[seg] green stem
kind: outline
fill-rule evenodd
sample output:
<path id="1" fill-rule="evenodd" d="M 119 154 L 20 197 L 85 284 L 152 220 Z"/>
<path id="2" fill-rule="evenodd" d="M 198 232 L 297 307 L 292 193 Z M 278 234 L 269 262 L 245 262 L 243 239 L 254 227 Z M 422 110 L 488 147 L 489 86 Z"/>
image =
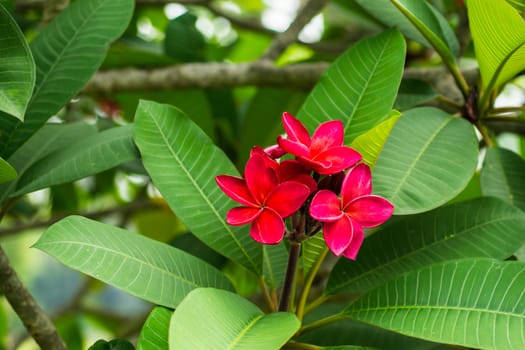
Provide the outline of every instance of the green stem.
<path id="1" fill-rule="evenodd" d="M 298 260 L 300 252 L 301 243 L 292 240 L 290 243 L 290 247 L 288 263 L 283 287 L 281 297 L 279 308 L 279 311 L 283 311 L 285 312 L 289 311 L 290 306 L 291 296 L 293 290 Z"/>
<path id="2" fill-rule="evenodd" d="M 440 103 L 447 105 L 454 108 L 458 110 L 461 110 L 462 106 L 461 104 L 445 96 L 441 95 L 440 95 L 436 97 L 436 100 Z"/>
<path id="3" fill-rule="evenodd" d="M 336 314 L 318 320 L 310 323 L 301 328 L 296 334 L 297 335 L 304 333 L 323 326 L 334 322 L 342 320 L 346 318 L 346 316 L 342 314 Z"/>
<path id="4" fill-rule="evenodd" d="M 485 126 L 477 122 L 475 125 L 478 130 L 481 134 L 484 141 L 487 147 L 492 147 L 494 144 Z"/>
<path id="5" fill-rule="evenodd" d="M 498 114 L 505 113 L 520 112 L 524 112 L 525 110 L 525 106 L 517 106 L 513 107 L 507 107 L 497 108 L 493 108 L 489 110 L 489 114 Z"/>
<path id="6" fill-rule="evenodd" d="M 277 307 L 277 306 L 273 301 L 266 284 L 261 276 L 258 276 L 257 279 L 259 286 L 263 296 L 268 308 L 272 312 L 276 311 Z"/>
<path id="7" fill-rule="evenodd" d="M 329 299 L 329 296 L 327 296 L 324 294 L 315 299 L 306 306 L 304 313 L 306 315 Z"/>
<path id="8" fill-rule="evenodd" d="M 315 277 L 325 258 L 328 252 L 328 247 L 326 246 L 317 259 L 315 263 L 312 267 L 306 279 L 302 290 L 300 296 L 297 308 L 296 314 L 299 320 L 302 321 L 304 314 L 305 306 L 308 296 L 310 290 Z"/>

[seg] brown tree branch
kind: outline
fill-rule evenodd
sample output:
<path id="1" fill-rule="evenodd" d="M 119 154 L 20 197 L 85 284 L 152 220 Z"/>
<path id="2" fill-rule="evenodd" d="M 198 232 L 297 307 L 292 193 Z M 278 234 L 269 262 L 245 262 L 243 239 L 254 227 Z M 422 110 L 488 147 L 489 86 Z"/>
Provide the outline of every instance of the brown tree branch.
<path id="1" fill-rule="evenodd" d="M 318 14 L 328 1 L 329 0 L 308 0 L 298 12 L 296 17 L 286 31 L 277 35 L 274 39 L 270 46 L 261 58 L 261 59 L 274 60 L 279 57 L 282 52 L 291 44 L 296 41 L 299 34 L 306 24 L 308 24 L 313 17 Z"/>
<path id="2" fill-rule="evenodd" d="M 0 246 L 0 290 L 5 296 L 8 301 L 20 318 L 28 331 L 43 350 L 67 350 L 64 342 L 59 335 L 54 325 L 50 319 L 37 303 L 18 277 L 11 265 L 3 249 Z"/>
<path id="3" fill-rule="evenodd" d="M 269 62 L 255 62 L 234 64 L 224 63 L 192 63 L 153 69 L 141 69 L 129 68 L 101 71 L 94 76 L 84 89 L 85 93 L 98 93 L 107 94 L 122 91 L 133 91 L 167 89 L 225 87 L 248 86 L 252 85 L 259 86 L 284 86 L 299 89 L 309 89 L 315 84 L 328 65 L 324 62 L 292 65 L 281 67 L 276 67 Z"/>
<path id="4" fill-rule="evenodd" d="M 45 25 L 46 24 L 50 22 L 62 11 L 69 5 L 69 0 L 48 0 L 44 3 L 43 12 L 43 16 L 42 21 Z"/>

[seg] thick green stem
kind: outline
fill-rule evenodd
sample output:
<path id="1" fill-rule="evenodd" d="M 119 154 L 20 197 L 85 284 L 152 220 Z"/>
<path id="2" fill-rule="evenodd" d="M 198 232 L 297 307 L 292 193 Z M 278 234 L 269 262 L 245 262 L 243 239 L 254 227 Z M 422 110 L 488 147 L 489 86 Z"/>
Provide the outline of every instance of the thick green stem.
<path id="1" fill-rule="evenodd" d="M 289 311 L 292 292 L 294 288 L 295 276 L 297 269 L 298 258 L 299 258 L 301 244 L 292 240 L 290 243 L 290 247 L 288 263 L 283 287 L 281 297 L 279 308 L 279 311 L 283 311 L 285 312 Z"/>
<path id="2" fill-rule="evenodd" d="M 299 300 L 297 308 L 296 314 L 299 320 L 302 321 L 304 314 L 305 306 L 308 296 L 310 290 L 315 277 L 326 256 L 328 252 L 328 247 L 325 248 L 321 253 L 315 263 L 310 270 L 303 287 Z"/>
<path id="3" fill-rule="evenodd" d="M 273 301 L 270 293 L 264 280 L 260 275 L 257 279 L 260 289 L 268 308 L 272 312 L 276 311 L 277 306 Z"/>

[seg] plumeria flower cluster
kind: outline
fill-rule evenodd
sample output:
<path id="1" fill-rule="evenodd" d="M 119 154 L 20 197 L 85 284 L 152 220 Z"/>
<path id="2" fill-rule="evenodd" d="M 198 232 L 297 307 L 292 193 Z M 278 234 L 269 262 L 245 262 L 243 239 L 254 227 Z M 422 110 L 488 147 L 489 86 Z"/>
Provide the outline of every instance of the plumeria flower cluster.
<path id="1" fill-rule="evenodd" d="M 314 234 L 322 227 L 325 241 L 330 250 L 337 256 L 341 255 L 355 260 L 364 238 L 363 228 L 376 227 L 390 218 L 393 213 L 394 206 L 385 198 L 372 194 L 371 172 L 369 166 L 361 162 L 362 156 L 356 151 L 344 144 L 344 128 L 342 122 L 338 120 L 330 121 L 320 124 L 311 137 L 304 125 L 292 115 L 285 112 L 281 118 L 286 134 L 278 137 L 277 144 L 265 149 L 255 146 L 252 150 L 244 170 L 244 178 L 221 174 L 216 177 L 217 184 L 226 194 L 242 205 L 228 210 L 226 221 L 231 225 L 241 225 L 250 224 L 250 235 L 256 241 L 265 244 L 278 244 L 285 236 L 289 239 L 300 242 Z M 287 228 L 284 220 L 291 216 L 291 227 Z M 295 159 L 281 159 L 286 154 L 292 155 Z"/>

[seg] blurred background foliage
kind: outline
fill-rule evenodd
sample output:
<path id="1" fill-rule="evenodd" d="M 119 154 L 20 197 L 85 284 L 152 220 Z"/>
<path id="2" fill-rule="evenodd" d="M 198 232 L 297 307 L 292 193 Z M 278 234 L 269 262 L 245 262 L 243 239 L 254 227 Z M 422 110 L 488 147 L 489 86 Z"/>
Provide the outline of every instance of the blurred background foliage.
<path id="1" fill-rule="evenodd" d="M 257 282 L 250 273 L 215 253 L 197 240 L 172 213 L 160 195 L 156 192 L 139 161 L 133 161 L 122 166 L 82 180 L 31 193 L 15 203 L 0 228 L 0 240 L 18 274 L 42 306 L 53 318 L 70 349 L 84 349 L 99 339 L 125 338 L 134 340 L 152 306 L 144 302 L 62 266 L 52 258 L 30 247 L 48 225 L 69 214 L 76 213 L 133 230 L 188 251 L 227 272 L 242 295 L 251 296 L 257 288 Z M 287 29 L 301 5 L 301 0 L 198 0 L 172 1 L 137 0 L 133 19 L 123 37 L 112 45 L 101 70 L 130 67 L 145 69 L 195 62 L 253 62 L 263 55 L 277 34 Z M 308 91 L 289 88 L 284 83 L 281 87 L 245 86 L 230 88 L 200 88 L 129 91 L 108 94 L 95 92 L 79 95 L 54 117 L 66 121 L 86 120 L 100 129 L 131 122 L 140 98 L 171 104 L 186 112 L 241 168 L 254 144 L 271 145 L 280 131 L 280 116 L 283 111 L 296 113 Z M 331 61 L 359 39 L 378 33 L 388 26 L 384 19 L 359 0 L 331 0 L 317 16 L 303 29 L 295 43 L 287 48 L 276 62 L 277 66 L 303 62 Z M 421 104 L 439 104 L 458 97 L 441 82 L 434 86 L 417 78 L 403 79 L 396 107 L 402 110 Z M 473 51 L 468 35 L 465 6 L 458 0 L 431 0 L 432 4 L 443 13 L 460 38 L 461 66 L 466 69 L 473 67 Z M 35 345 L 5 301 L 0 298 L 0 349 L 36 349 Z M 2 4 L 11 12 L 24 32 L 28 41 L 32 40 L 42 27 L 43 2 L 35 0 L 1 0 Z M 409 39 L 406 67 L 426 70 L 440 65 L 439 57 L 427 47 Z M 504 106 L 523 105 L 525 82 L 519 78 L 507 86 L 500 98 Z M 501 135 L 502 141 L 512 148 L 525 149 L 520 139 Z M 475 178 L 468 191 L 479 192 L 479 183 Z"/>

